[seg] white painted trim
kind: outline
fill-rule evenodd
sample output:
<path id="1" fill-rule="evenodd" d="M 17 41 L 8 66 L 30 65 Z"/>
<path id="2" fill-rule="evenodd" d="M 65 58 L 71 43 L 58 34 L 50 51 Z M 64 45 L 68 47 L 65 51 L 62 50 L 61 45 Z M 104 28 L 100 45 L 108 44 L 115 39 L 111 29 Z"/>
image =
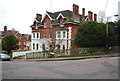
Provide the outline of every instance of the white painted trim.
<path id="1" fill-rule="evenodd" d="M 86 22 L 88 18 L 88 22 L 89 20 L 88 15 L 85 20 Z"/>
<path id="2" fill-rule="evenodd" d="M 51 20 L 55 20 L 53 19 L 52 19 L 48 13 L 46 12 L 44 16 L 41 21 L 42 22 L 46 16 L 47 15 L 50 19 Z"/>
<path id="3" fill-rule="evenodd" d="M 35 17 L 34 21 L 38 22 Z"/>
<path id="4" fill-rule="evenodd" d="M 21 34 L 18 32 L 16 32 L 15 35 L 18 39 L 17 34 L 20 34 L 20 38 L 21 38 Z"/>
<path id="5" fill-rule="evenodd" d="M 56 19 L 58 19 L 61 15 L 62 17 L 63 18 L 67 18 L 65 17 L 60 13 L 57 17 Z"/>

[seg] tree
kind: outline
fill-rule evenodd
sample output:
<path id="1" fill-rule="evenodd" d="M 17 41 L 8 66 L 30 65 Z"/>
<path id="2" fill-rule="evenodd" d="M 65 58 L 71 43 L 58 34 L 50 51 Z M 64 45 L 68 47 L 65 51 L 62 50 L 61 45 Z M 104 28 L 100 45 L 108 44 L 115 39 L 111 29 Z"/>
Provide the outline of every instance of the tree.
<path id="1" fill-rule="evenodd" d="M 108 24 L 108 45 L 111 46 L 116 46 L 117 44 L 117 31 L 116 22 L 110 22 L 106 23 Z"/>
<path id="2" fill-rule="evenodd" d="M 57 48 L 57 51 L 61 52 L 60 51 L 60 45 L 63 41 L 63 39 L 56 39 L 56 33 L 57 35 L 56 29 L 51 29 L 47 31 L 47 33 L 42 31 L 43 36 L 44 34 L 48 34 L 49 36 L 50 37 L 45 36 L 47 37 L 43 39 L 44 41 L 43 42 L 41 41 L 43 43 L 42 47 L 43 51 L 43 55 L 45 56 L 45 52 L 47 49 L 48 53 L 48 57 L 52 57 L 50 55 L 51 52 L 55 52 Z M 59 30 L 62 31 L 62 30 L 63 29 Z"/>
<path id="3" fill-rule="evenodd" d="M 109 46 L 113 46 L 115 43 L 114 38 L 115 40 L 115 31 L 113 30 L 113 26 L 109 25 L 108 35 L 107 37 L 106 28 L 106 24 L 94 22 L 95 21 L 89 21 L 91 22 L 87 22 L 80 25 L 77 32 L 75 40 L 75 44 L 79 46 L 80 47 L 105 47 L 107 43 Z"/>
<path id="4" fill-rule="evenodd" d="M 18 45 L 16 44 L 18 44 L 18 40 L 15 36 L 9 35 L 10 36 L 5 36 L 2 40 L 2 50 L 5 50 L 9 55 L 10 53 L 11 58 L 12 56 L 12 50 L 14 50 L 18 49 Z"/>

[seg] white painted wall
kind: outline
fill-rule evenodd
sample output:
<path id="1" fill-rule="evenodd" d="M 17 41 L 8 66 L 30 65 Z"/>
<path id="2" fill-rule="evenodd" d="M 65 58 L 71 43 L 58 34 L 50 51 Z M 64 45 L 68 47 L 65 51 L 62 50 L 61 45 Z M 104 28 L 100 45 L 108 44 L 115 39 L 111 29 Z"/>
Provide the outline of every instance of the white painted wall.
<path id="1" fill-rule="evenodd" d="M 71 38 L 72 32 L 71 34 L 72 30 L 72 27 L 68 27 L 68 40 L 67 37 L 67 30 L 60 30 L 56 31 L 56 40 L 57 39 L 63 40 L 62 41 L 60 44 L 60 49 L 63 49 L 63 45 L 65 45 L 65 49 L 67 49 L 67 39 L 68 41 L 68 49 L 72 48 L 71 47 Z M 45 44 L 46 48 L 50 49 L 48 48 L 49 46 L 47 45 L 50 45 L 46 43 L 49 43 L 47 41 L 51 39 L 41 39 L 39 38 L 41 37 L 37 38 L 37 33 L 39 33 L 40 36 L 40 32 L 35 32 L 34 31 L 35 35 L 35 38 L 33 38 L 33 32 L 32 34 L 32 43 L 31 41 L 32 50 L 37 51 L 37 43 L 38 45 L 38 51 L 42 51 L 43 49 L 42 50 L 42 45 Z M 60 31 L 60 33 L 61 37 L 59 38 L 58 37 L 58 33 L 57 32 Z M 63 32 L 65 32 L 65 38 L 63 38 Z M 35 45 L 35 49 L 33 49 L 33 42 Z M 60 40 L 58 40 L 58 41 L 59 41 Z"/>
<path id="2" fill-rule="evenodd" d="M 69 27 L 68 30 L 69 30 L 68 33 L 69 33 L 68 40 L 68 47 L 70 50 L 71 46 L 71 41 L 72 31 L 72 27 Z"/>
<path id="3" fill-rule="evenodd" d="M 23 51 L 21 52 L 13 52 L 12 58 L 13 56 L 13 58 L 16 57 L 24 55 L 26 55 L 26 53 L 32 53 L 34 51 Z"/>
<path id="4" fill-rule="evenodd" d="M 0 50 L 2 50 L 2 39 L 0 37 Z"/>

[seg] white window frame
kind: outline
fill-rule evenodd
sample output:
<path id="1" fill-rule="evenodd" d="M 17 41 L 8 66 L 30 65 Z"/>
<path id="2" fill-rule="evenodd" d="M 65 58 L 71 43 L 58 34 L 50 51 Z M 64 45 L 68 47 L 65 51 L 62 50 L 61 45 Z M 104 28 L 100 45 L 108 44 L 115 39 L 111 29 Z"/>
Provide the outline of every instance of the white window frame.
<path id="1" fill-rule="evenodd" d="M 35 43 L 33 43 L 33 50 L 35 50 Z"/>
<path id="2" fill-rule="evenodd" d="M 39 50 L 39 44 L 36 44 L 36 50 Z"/>
<path id="3" fill-rule="evenodd" d="M 33 38 L 35 38 L 35 33 L 33 33 Z"/>
<path id="4" fill-rule="evenodd" d="M 38 32 L 36 37 L 39 38 L 39 34 Z"/>
<path id="5" fill-rule="evenodd" d="M 44 28 L 46 28 L 46 22 L 44 22 Z"/>
<path id="6" fill-rule="evenodd" d="M 61 31 L 57 31 L 57 38 L 60 39 L 61 37 Z"/>
<path id="7" fill-rule="evenodd" d="M 66 31 L 63 31 L 63 38 L 66 38 Z"/>
<path id="8" fill-rule="evenodd" d="M 24 42 L 24 45 L 26 45 L 26 42 Z"/>

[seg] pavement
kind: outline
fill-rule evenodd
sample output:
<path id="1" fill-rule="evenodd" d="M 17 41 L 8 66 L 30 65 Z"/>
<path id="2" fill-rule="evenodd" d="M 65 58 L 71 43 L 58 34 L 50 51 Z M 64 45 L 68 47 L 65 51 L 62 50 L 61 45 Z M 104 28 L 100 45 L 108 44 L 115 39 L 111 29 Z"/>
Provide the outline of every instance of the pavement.
<path id="1" fill-rule="evenodd" d="M 79 60 L 86 59 L 97 58 L 110 57 L 118 57 L 120 55 L 118 53 L 115 53 L 111 54 L 107 55 L 109 54 L 105 55 L 101 55 L 93 56 L 84 56 L 72 57 L 68 57 L 54 58 L 48 58 L 34 59 L 14 59 L 11 61 L 58 61 L 71 60 Z"/>

